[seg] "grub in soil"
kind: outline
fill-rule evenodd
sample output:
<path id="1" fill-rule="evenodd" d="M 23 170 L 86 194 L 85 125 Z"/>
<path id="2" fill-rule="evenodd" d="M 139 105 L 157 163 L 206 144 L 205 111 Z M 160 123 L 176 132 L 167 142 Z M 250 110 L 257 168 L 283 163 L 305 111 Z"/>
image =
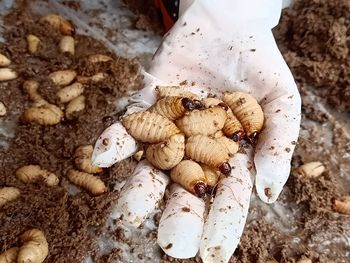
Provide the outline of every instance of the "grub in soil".
<path id="1" fill-rule="evenodd" d="M 30 228 L 39 228 L 44 232 L 49 244 L 49 255 L 44 262 L 83 262 L 88 253 L 96 260 L 101 257 L 95 236 L 100 234 L 106 222 L 111 207 L 117 199 L 117 193 L 112 191 L 115 180 L 119 178 L 126 178 L 134 168 L 135 162 L 130 159 L 115 165 L 112 169 L 107 169 L 99 176 L 109 188 L 109 192 L 93 198 L 84 190 L 75 195 L 70 195 L 64 186 L 69 184 L 65 176 L 68 169 L 74 167 L 73 152 L 78 145 L 94 144 L 99 135 L 111 122 L 117 119 L 113 102 L 117 98 L 123 96 L 126 91 L 140 86 L 139 66 L 136 60 L 129 60 L 113 55 L 99 42 L 89 37 L 75 34 L 76 46 L 75 56 L 60 53 L 58 45 L 62 35 L 48 25 L 38 22 L 40 17 L 29 12 L 28 1 L 19 1 L 15 9 L 5 19 L 6 26 L 12 25 L 5 34 L 5 43 L 0 45 L 0 52 L 11 58 L 13 67 L 20 75 L 16 80 L 0 83 L 0 100 L 6 102 L 8 113 L 4 120 L 19 120 L 22 113 L 31 103 L 28 96 L 22 89 L 23 81 L 30 79 L 37 80 L 40 84 L 39 93 L 49 102 L 64 107 L 59 102 L 56 93 L 59 89 L 48 77 L 51 72 L 64 69 L 75 69 L 79 75 L 88 76 L 100 72 L 106 72 L 109 77 L 98 83 L 88 83 L 84 85 L 86 101 L 85 111 L 79 112 L 73 120 L 64 120 L 55 126 L 41 126 L 33 123 L 25 124 L 18 121 L 14 139 L 7 140 L 8 146 L 5 150 L 0 144 L 0 186 L 14 186 L 19 188 L 21 192 L 20 198 L 3 206 L 0 215 L 0 252 L 19 243 L 18 236 Z M 14 173 L 17 168 L 30 164 L 38 164 L 43 168 L 53 172 L 60 178 L 60 185 L 53 187 L 47 187 L 43 183 L 25 184 L 17 180 Z M 34 34 L 42 40 L 38 54 L 32 55 L 27 51 L 26 34 Z M 99 53 L 106 54 L 114 58 L 112 62 L 90 65 L 85 61 L 88 55 Z M 112 250 L 109 256 L 103 256 L 107 261 L 120 258 L 120 250 Z M 106 116 L 112 116 L 109 122 L 104 121 Z"/>

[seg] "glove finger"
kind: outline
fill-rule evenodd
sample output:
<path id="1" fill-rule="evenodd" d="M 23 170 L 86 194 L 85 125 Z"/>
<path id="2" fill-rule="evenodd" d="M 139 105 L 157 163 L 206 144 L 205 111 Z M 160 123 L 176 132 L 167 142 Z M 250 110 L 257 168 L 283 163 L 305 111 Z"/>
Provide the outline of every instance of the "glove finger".
<path id="1" fill-rule="evenodd" d="M 291 160 L 298 136 L 300 127 L 301 109 L 301 103 L 300 96 L 290 73 L 290 77 L 281 75 L 281 79 L 275 81 L 287 88 L 277 91 L 273 91 L 266 96 L 267 100 L 265 104 L 262 105 L 265 117 L 264 127 L 259 137 L 254 160 L 256 171 L 257 172 L 255 182 L 257 192 L 261 200 L 267 203 L 272 203 L 277 199 L 290 174 Z"/>
<path id="2" fill-rule="evenodd" d="M 135 227 L 139 227 L 149 214 L 154 211 L 157 205 L 163 197 L 166 187 L 169 182 L 169 177 L 159 170 L 155 169 L 147 160 L 142 160 L 137 166 L 130 178 L 123 187 L 121 191 L 116 205 L 112 212 L 111 217 L 114 219 L 121 217 L 124 225 Z"/>
<path id="3" fill-rule="evenodd" d="M 232 168 L 231 175 L 223 179 L 219 182 L 216 194 L 207 219 L 204 226 L 204 230 L 200 246 L 200 255 L 204 263 L 228 262 L 235 250 L 238 244 L 244 228 L 248 211 L 252 189 L 252 157 L 251 150 L 249 154 L 236 154 L 230 161 Z"/>
<path id="4" fill-rule="evenodd" d="M 159 245 L 165 253 L 173 257 L 183 259 L 193 257 L 198 253 L 204 222 L 204 217 L 205 205 L 203 200 L 198 198 L 176 184 L 173 184 L 170 191 L 170 197 L 160 220 L 158 231 L 158 237 L 157 241 Z"/>
<path id="5" fill-rule="evenodd" d="M 120 122 L 116 122 L 107 128 L 100 136 L 96 142 L 92 156 L 92 164 L 101 167 L 109 167 L 117 162 L 125 159 L 133 155 L 137 150 L 137 143 L 133 137 L 129 135 L 124 127 Z"/>

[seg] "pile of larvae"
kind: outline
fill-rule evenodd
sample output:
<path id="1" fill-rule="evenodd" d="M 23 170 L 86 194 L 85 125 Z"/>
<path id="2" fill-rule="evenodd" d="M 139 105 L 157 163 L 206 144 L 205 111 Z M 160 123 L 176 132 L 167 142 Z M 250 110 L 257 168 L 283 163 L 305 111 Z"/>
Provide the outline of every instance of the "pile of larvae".
<path id="1" fill-rule="evenodd" d="M 254 142 L 263 126 L 264 116 L 262 109 L 254 97 L 244 92 L 227 92 L 223 94 L 223 98 L 208 97 L 201 100 L 194 94 L 178 87 L 164 87 L 156 87 L 158 98 L 157 102 L 146 111 L 133 113 L 124 117 L 122 123 L 131 136 L 143 143 L 146 149 L 145 156 L 150 163 L 158 169 L 170 171 L 170 176 L 173 181 L 181 185 L 186 189 L 197 196 L 202 197 L 213 191 L 221 176 L 228 176 L 231 172 L 231 167 L 227 160 L 239 151 L 240 141 Z"/>

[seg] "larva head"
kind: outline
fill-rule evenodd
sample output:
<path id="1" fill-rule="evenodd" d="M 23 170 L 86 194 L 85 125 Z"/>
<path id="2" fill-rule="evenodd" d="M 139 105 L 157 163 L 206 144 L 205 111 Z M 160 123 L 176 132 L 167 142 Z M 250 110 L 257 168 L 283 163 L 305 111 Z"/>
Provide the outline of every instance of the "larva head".
<path id="1" fill-rule="evenodd" d="M 234 132 L 231 137 L 232 140 L 236 142 L 238 142 L 244 139 L 245 135 L 245 132 L 243 130 L 239 130 L 239 131 Z"/>
<path id="2" fill-rule="evenodd" d="M 194 187 L 194 191 L 197 197 L 202 198 L 206 195 L 207 191 L 207 185 L 203 182 L 200 182 L 196 183 Z"/>
<path id="3" fill-rule="evenodd" d="M 258 139 L 259 134 L 258 132 L 254 132 L 248 135 L 247 134 L 248 141 L 251 142 L 249 143 L 253 145 L 256 144 L 256 143 Z"/>
<path id="4" fill-rule="evenodd" d="M 219 103 L 218 106 L 219 106 L 225 110 L 226 111 L 230 110 L 229 109 L 229 106 L 225 103 L 221 102 L 223 103 Z"/>
<path id="5" fill-rule="evenodd" d="M 202 108 L 203 106 L 201 102 L 202 101 L 196 100 L 197 99 L 192 100 L 188 98 L 182 98 L 182 104 L 185 109 L 189 111 L 193 111 L 191 110 Z"/>
<path id="6" fill-rule="evenodd" d="M 230 164 L 227 162 L 225 162 L 221 164 L 218 168 L 222 174 L 226 175 L 227 176 L 231 175 L 230 174 L 232 169 L 231 168 Z"/>

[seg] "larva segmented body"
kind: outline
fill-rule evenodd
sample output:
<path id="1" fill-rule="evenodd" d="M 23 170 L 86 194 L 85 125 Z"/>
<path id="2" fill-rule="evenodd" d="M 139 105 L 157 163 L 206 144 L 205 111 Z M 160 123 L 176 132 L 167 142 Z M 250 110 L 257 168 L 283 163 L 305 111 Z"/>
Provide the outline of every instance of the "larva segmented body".
<path id="1" fill-rule="evenodd" d="M 222 129 L 225 123 L 227 116 L 226 111 L 218 106 L 202 110 L 195 110 L 190 112 L 183 117 L 177 120 L 176 123 L 180 130 L 184 132 L 187 137 L 200 134 L 207 135 L 212 135 L 216 132 Z"/>
<path id="2" fill-rule="evenodd" d="M 71 170 L 68 171 L 67 176 L 70 182 L 87 190 L 92 194 L 95 195 L 99 195 L 104 193 L 107 192 L 107 188 L 104 183 L 101 179 L 91 174 L 71 169 Z"/>
<path id="3" fill-rule="evenodd" d="M 30 229 L 22 234 L 20 237 L 21 243 L 23 244 L 19 249 L 17 262 L 20 263 L 41 263 L 44 261 L 48 254 L 48 243 L 45 236 L 43 232 L 37 229 Z"/>
<path id="4" fill-rule="evenodd" d="M 170 174 L 171 178 L 174 182 L 179 184 L 187 190 L 192 193 L 199 197 L 203 197 L 207 190 L 207 185 L 205 176 L 203 171 L 200 165 L 195 162 L 191 160 L 183 160 L 176 166 L 172 169 Z"/>
<path id="5" fill-rule="evenodd" d="M 239 148 L 239 143 L 234 141 L 230 139 L 225 136 L 222 136 L 214 139 L 221 145 L 223 149 L 225 149 L 230 157 L 231 157 L 236 153 L 238 152 Z"/>
<path id="6" fill-rule="evenodd" d="M 138 113 L 133 113 L 123 118 L 122 122 L 129 134 L 137 140 L 148 143 L 158 143 L 164 141 L 174 134 L 180 133 L 180 131 L 175 124 L 166 118 L 156 113 L 144 112 L 136 112 Z"/>
<path id="7" fill-rule="evenodd" d="M 227 175 L 231 172 L 231 168 L 228 162 L 229 156 L 227 152 L 216 140 L 204 135 L 197 135 L 195 136 L 191 136 L 187 141 L 185 148 L 185 152 L 187 156 L 194 160 L 205 164 L 211 167 L 218 168 L 223 174 Z"/>
<path id="8" fill-rule="evenodd" d="M 20 194 L 20 192 L 18 188 L 14 187 L 2 187 L 4 188 L 0 188 L 0 207 L 1 207 L 7 203 L 12 201 L 18 198 Z"/>
<path id="9" fill-rule="evenodd" d="M 219 181 L 221 174 L 218 170 L 215 169 L 204 164 L 202 164 L 200 165 L 205 175 L 208 188 L 208 192 L 210 193 L 216 186 Z"/>
<path id="10" fill-rule="evenodd" d="M 23 166 L 16 170 L 15 174 L 17 179 L 23 182 L 24 183 L 34 183 L 40 180 L 44 180 L 45 184 L 48 186 L 54 186 L 58 185 L 59 181 L 58 177 L 55 174 L 43 169 L 38 165 L 25 165 L 27 166 Z"/>
<path id="11" fill-rule="evenodd" d="M 258 103 L 256 99 L 249 94 L 241 92 L 228 92 L 224 94 L 223 101 L 229 105 L 235 115 L 242 125 L 248 137 L 253 142 L 263 126 L 264 120 L 264 115 L 261 107 Z"/>
<path id="12" fill-rule="evenodd" d="M 0 67 L 4 67 L 9 65 L 11 64 L 11 60 L 4 55 L 0 53 Z"/>
<path id="13" fill-rule="evenodd" d="M 194 99 L 199 99 L 199 97 L 195 94 L 182 88 L 175 86 L 157 86 L 155 89 L 158 98 L 172 97 L 173 96 L 184 97 Z"/>
<path id="14" fill-rule="evenodd" d="M 236 142 L 241 140 L 244 138 L 245 134 L 244 130 L 241 123 L 240 122 L 234 115 L 230 107 L 221 100 L 216 98 L 205 98 L 204 100 L 203 98 L 203 103 L 206 108 L 212 107 L 218 105 L 222 107 L 226 110 L 227 114 L 227 118 L 225 122 L 224 126 L 222 130 L 224 134 L 230 138 L 231 138 Z"/>
<path id="15" fill-rule="evenodd" d="M 201 105 L 200 101 L 194 100 L 188 99 L 190 98 L 176 97 L 166 97 L 157 101 L 149 110 L 149 112 L 157 113 L 162 116 L 167 118 L 172 121 L 177 119 L 181 117 L 188 111 L 201 107 Z"/>
<path id="16" fill-rule="evenodd" d="M 54 28 L 60 31 L 62 34 L 67 35 L 73 35 L 75 32 L 75 28 L 73 24 L 72 23 L 61 16 L 54 14 L 50 14 L 45 16 L 40 19 L 42 22 L 46 22 L 48 23 Z"/>
<path id="17" fill-rule="evenodd" d="M 47 103 L 37 107 L 34 106 L 29 108 L 24 111 L 22 117 L 25 122 L 35 122 L 41 125 L 54 125 L 59 123 L 62 119 L 64 115 L 60 108 L 55 105 Z"/>
<path id="18" fill-rule="evenodd" d="M 15 263 L 17 262 L 17 258 L 19 249 L 18 247 L 13 247 L 5 251 L 1 254 L 0 255 L 0 263 Z"/>
<path id="19" fill-rule="evenodd" d="M 306 163 L 297 168 L 296 171 L 299 174 L 303 176 L 309 177 L 313 177 L 315 178 L 319 176 L 325 171 L 325 167 L 321 162 L 315 161 L 316 162 L 312 162 Z"/>
<path id="20" fill-rule="evenodd" d="M 346 214 L 350 214 L 350 196 L 340 196 L 342 197 L 335 198 L 333 201 L 333 209 L 338 212 Z"/>
<path id="21" fill-rule="evenodd" d="M 74 160 L 77 167 L 82 171 L 93 174 L 96 173 L 100 173 L 104 170 L 100 167 L 92 165 L 91 160 L 92 155 L 93 151 L 93 146 L 91 145 L 84 145 L 86 146 L 81 146 L 76 149 L 74 155 L 75 159 Z"/>
<path id="22" fill-rule="evenodd" d="M 178 164 L 182 160 L 184 156 L 185 144 L 185 138 L 183 134 L 175 134 L 165 141 L 160 143 L 151 145 L 147 148 L 146 153 L 146 157 L 149 162 L 159 169 L 168 170 L 172 168 Z"/>

